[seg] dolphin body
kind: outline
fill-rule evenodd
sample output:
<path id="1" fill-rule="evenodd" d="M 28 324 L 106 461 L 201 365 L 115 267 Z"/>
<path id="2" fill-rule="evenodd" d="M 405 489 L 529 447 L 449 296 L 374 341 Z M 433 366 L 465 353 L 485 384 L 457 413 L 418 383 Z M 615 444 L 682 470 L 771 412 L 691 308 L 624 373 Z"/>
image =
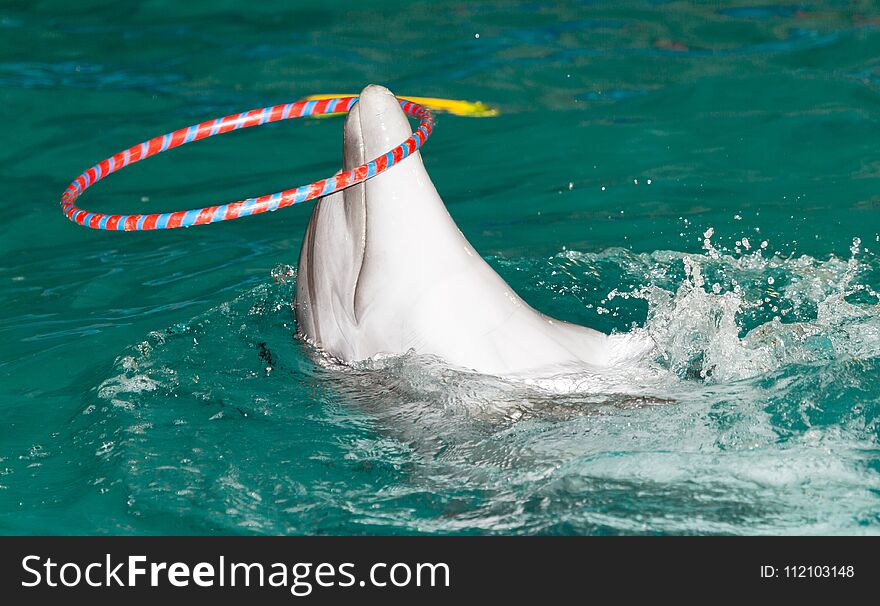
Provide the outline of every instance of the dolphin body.
<path id="1" fill-rule="evenodd" d="M 584 365 L 594 371 L 640 357 L 651 345 L 630 334 L 611 335 L 548 317 L 529 306 L 481 257 L 457 227 L 428 176 L 419 153 L 414 153 L 397 165 L 370 180 L 320 199 L 314 207 L 302 246 L 296 282 L 295 309 L 298 332 L 309 342 L 346 364 L 412 352 L 436 356 L 453 366 L 499 376 L 540 376 Z M 411 128 L 395 96 L 383 86 L 367 85 L 347 117 L 344 128 L 344 166 L 346 171 L 388 151 L 411 135 Z"/>

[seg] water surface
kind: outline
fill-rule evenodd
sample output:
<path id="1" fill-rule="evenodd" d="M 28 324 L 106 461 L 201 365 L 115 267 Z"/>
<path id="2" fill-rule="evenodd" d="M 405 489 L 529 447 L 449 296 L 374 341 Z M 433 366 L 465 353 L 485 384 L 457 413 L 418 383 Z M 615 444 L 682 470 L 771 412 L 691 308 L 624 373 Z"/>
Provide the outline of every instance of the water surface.
<path id="1" fill-rule="evenodd" d="M 5 117 L 0 228 L 0 533 L 602 533 L 877 533 L 880 528 L 880 167 L 880 12 L 869 1 L 791 4 L 587 3 L 329 3 L 304 9 L 288 2 L 224 3 L 209 12 L 180 2 L 147 2 L 134 9 L 114 2 L 44 2 L 0 8 L 0 98 Z M 97 160 L 148 137 L 208 118 L 321 93 L 350 93 L 373 81 L 404 94 L 481 100 L 501 109 L 500 117 L 479 120 L 442 115 L 423 153 L 426 165 L 457 224 L 488 261 L 527 301 L 545 313 L 607 331 L 640 330 L 655 338 L 659 353 L 638 374 L 595 376 L 574 370 L 548 384 L 526 386 L 447 368 L 438 360 L 410 357 L 342 368 L 297 340 L 290 304 L 309 205 L 211 227 L 133 234 L 88 231 L 68 223 L 56 203 L 69 180 Z M 169 211 L 269 193 L 334 173 L 341 163 L 341 120 L 328 119 L 268 125 L 187 146 L 128 169 L 88 191 L 83 207 L 110 212 Z"/>

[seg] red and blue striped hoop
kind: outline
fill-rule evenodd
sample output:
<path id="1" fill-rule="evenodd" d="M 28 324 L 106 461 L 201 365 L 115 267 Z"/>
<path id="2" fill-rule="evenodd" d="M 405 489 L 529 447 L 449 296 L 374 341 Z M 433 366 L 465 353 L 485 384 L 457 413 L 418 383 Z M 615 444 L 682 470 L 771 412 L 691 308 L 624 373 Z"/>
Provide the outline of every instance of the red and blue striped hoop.
<path id="1" fill-rule="evenodd" d="M 220 205 L 166 213 L 122 215 L 89 212 L 76 206 L 75 201 L 89 187 L 121 168 L 155 155 L 191 142 L 239 129 L 290 119 L 314 115 L 349 112 L 357 100 L 355 96 L 328 99 L 304 101 L 256 109 L 208 121 L 156 137 L 111 156 L 82 173 L 65 190 L 61 199 L 62 212 L 73 222 L 94 229 L 127 231 L 169 229 L 219 222 L 272 211 L 327 195 L 362 182 L 383 172 L 419 149 L 431 134 L 434 126 L 433 116 L 427 108 L 411 101 L 401 100 L 400 104 L 406 114 L 420 120 L 419 126 L 407 140 L 385 154 L 351 170 L 305 185 L 271 194 Z"/>

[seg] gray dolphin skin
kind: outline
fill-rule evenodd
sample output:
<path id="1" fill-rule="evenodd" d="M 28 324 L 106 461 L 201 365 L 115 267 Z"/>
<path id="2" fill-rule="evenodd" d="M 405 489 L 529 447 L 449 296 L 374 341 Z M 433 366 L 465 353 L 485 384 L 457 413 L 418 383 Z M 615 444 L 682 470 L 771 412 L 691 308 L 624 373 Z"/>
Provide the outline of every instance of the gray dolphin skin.
<path id="1" fill-rule="evenodd" d="M 453 366 L 499 376 L 552 374 L 556 369 L 581 365 L 594 369 L 630 362 L 652 346 L 633 334 L 609 335 L 547 316 L 530 307 L 476 252 L 452 219 L 426 171 L 418 152 L 385 172 L 361 184 L 320 199 L 314 207 L 301 250 L 296 283 L 295 310 L 298 332 L 310 343 L 344 363 L 416 352 L 436 356 Z M 347 117 L 344 128 L 344 168 L 348 170 L 382 154 L 406 139 L 413 131 L 395 96 L 385 87 L 370 85 L 361 92 L 359 100 Z"/>

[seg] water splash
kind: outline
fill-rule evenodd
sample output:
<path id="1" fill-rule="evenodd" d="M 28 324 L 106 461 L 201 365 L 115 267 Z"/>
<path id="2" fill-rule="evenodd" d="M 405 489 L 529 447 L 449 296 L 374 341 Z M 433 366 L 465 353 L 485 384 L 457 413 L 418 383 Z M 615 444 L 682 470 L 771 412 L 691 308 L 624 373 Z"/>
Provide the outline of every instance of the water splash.
<path id="1" fill-rule="evenodd" d="M 566 257 L 588 263 L 614 258 L 630 276 L 649 276 L 647 282 L 630 291 L 611 290 L 604 303 L 618 299 L 641 299 L 648 303 L 647 317 L 641 330 L 656 342 L 662 363 L 680 377 L 721 383 L 758 376 L 789 364 L 821 362 L 844 358 L 870 358 L 880 354 L 880 297 L 870 285 L 857 280 L 876 270 L 876 256 L 859 259 L 860 241 L 855 238 L 848 261 L 832 256 L 825 261 L 806 256 L 783 258 L 776 255 L 765 256 L 766 242 L 751 253 L 737 255 L 717 249 L 712 243 L 713 229 L 704 233 L 704 255 L 662 252 L 638 256 L 623 250 L 613 250 L 593 256 L 569 251 Z M 750 248 L 747 238 L 737 241 L 737 250 Z M 680 281 L 673 277 L 679 264 L 684 272 Z"/>

